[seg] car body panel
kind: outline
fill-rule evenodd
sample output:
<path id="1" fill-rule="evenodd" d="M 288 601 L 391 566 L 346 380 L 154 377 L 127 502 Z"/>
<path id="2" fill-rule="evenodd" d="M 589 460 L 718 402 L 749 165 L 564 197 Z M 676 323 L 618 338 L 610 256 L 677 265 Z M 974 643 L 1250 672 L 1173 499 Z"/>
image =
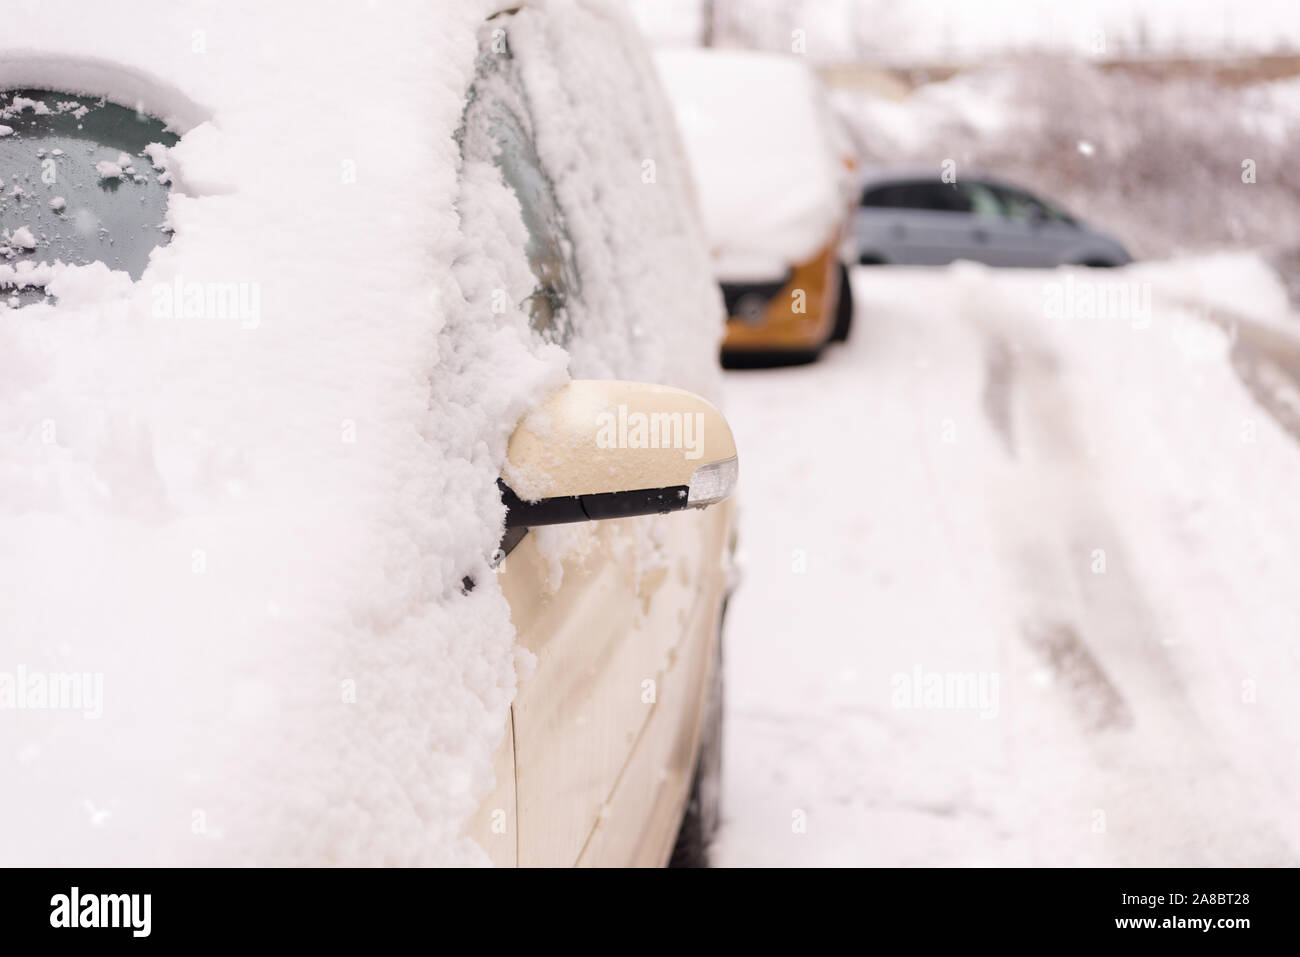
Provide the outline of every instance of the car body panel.
<path id="1" fill-rule="evenodd" d="M 902 211 L 891 211 L 868 219 L 872 212 L 864 209 L 859 212 L 855 221 L 860 249 L 880 250 L 881 257 L 893 262 L 921 265 L 941 265 L 962 257 L 978 240 L 978 224 L 965 214 L 927 210 L 906 211 L 906 215 L 899 215 Z"/>
<path id="2" fill-rule="evenodd" d="M 578 862 L 580 866 L 663 866 L 670 859 L 691 789 L 705 713 L 719 632 L 723 592 L 717 579 L 709 584 L 708 594 L 695 602 L 683 632 L 683 638 L 657 682 L 657 698 L 637 742 L 633 757 L 620 776 Z M 713 522 L 712 531 L 723 531 L 726 522 Z M 628 821 L 642 822 L 638 828 L 625 826 Z"/>
<path id="3" fill-rule="evenodd" d="M 612 865 L 660 865 L 667 862 L 688 796 L 722 602 L 727 588 L 732 506 L 725 502 L 709 509 L 565 527 L 560 541 L 531 531 L 499 566 L 500 582 L 510 606 L 520 645 L 537 657 L 532 675 L 522 679 L 512 711 L 512 729 L 498 754 L 497 783 L 465 830 L 487 850 L 494 863 L 525 866 Z M 508 826 L 518 845 L 514 859 L 500 832 L 492 832 L 493 812 L 515 806 Z M 513 764 L 504 759 L 513 745 Z"/>
<path id="4" fill-rule="evenodd" d="M 723 353 L 775 351 L 805 352 L 814 351 L 828 341 L 833 330 L 841 290 L 838 251 L 841 237 L 837 234 L 810 260 L 795 265 L 788 281 L 765 305 L 755 321 L 734 316 L 728 317 L 726 337 L 723 344 Z M 803 292 L 802 311 L 795 312 L 798 291 Z"/>
<path id="5" fill-rule="evenodd" d="M 966 231 L 969 241 L 957 249 L 954 258 L 974 259 L 990 265 L 1013 267 L 1043 267 L 1056 265 L 1069 243 L 1070 233 L 1077 232 L 1069 227 L 1040 222 L 1023 222 L 989 219 L 960 214 L 952 214 L 967 220 Z"/>

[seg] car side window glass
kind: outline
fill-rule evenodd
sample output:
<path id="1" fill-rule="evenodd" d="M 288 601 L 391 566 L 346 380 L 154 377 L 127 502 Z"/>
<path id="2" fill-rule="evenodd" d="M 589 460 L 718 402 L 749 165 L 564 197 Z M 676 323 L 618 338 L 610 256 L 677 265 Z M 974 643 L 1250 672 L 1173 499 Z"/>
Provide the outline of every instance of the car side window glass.
<path id="1" fill-rule="evenodd" d="M 995 187 L 995 191 L 1002 202 L 1005 218 L 1018 222 L 1028 222 L 1047 217 L 1045 209 L 1028 195 L 1019 191 Z"/>
<path id="2" fill-rule="evenodd" d="M 970 200 L 952 184 L 929 181 L 900 183 L 878 188 L 871 194 L 873 201 L 870 205 L 897 209 L 951 212 L 970 212 Z"/>
<path id="3" fill-rule="evenodd" d="M 492 161 L 518 200 L 527 236 L 525 252 L 537 286 L 520 305 L 528 314 L 532 326 L 546 342 L 568 343 L 573 331 L 567 304 L 582 292 L 574 255 L 573 244 L 551 182 L 536 151 L 527 100 L 513 58 L 499 34 L 489 33 L 478 58 L 475 78 L 459 136 L 464 155 Z"/>
<path id="4" fill-rule="evenodd" d="M 0 276 L 0 300 L 12 306 L 45 300 L 40 271 L 28 272 L 32 266 L 56 263 L 83 265 L 98 261 L 139 280 L 154 249 L 170 240 L 164 225 L 170 180 L 160 169 L 164 152 L 179 140 L 157 118 L 97 98 L 26 89 L 0 92 L 0 259 L 0 266 L 13 267 Z"/>
<path id="5" fill-rule="evenodd" d="M 923 185 L 928 208 L 939 211 L 967 213 L 971 211 L 971 201 L 967 193 L 957 184 L 937 182 Z"/>
<path id="6" fill-rule="evenodd" d="M 879 208 L 887 208 L 895 204 L 891 203 L 892 196 L 891 187 L 884 187 L 882 188 L 868 188 L 864 193 L 860 204 L 864 207 Z"/>
<path id="7" fill-rule="evenodd" d="M 1046 202 L 1031 196 L 1031 198 L 1036 207 L 1040 209 L 1044 218 L 1049 221 L 1069 225 L 1073 225 L 1074 221 L 1071 216 L 1062 210 Z"/>
<path id="8" fill-rule="evenodd" d="M 983 183 L 967 182 L 960 186 L 969 204 L 969 210 L 977 216 L 982 218 L 995 219 L 1003 217 L 1004 213 L 1002 205 L 994 191 Z"/>
<path id="9" fill-rule="evenodd" d="M 938 210 L 943 208 L 942 202 L 943 198 L 931 184 L 919 183 L 907 183 L 895 187 L 898 206 L 905 209 L 922 210 Z"/>

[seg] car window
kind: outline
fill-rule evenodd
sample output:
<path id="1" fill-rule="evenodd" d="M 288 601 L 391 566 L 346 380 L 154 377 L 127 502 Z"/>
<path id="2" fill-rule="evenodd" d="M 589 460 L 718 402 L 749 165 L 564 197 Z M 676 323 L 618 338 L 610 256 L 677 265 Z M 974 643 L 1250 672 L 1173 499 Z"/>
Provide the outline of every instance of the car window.
<path id="1" fill-rule="evenodd" d="M 1035 205 L 1027 195 L 998 186 L 995 190 L 1002 201 L 1006 218 L 1016 221 L 1029 221 L 1035 217 Z"/>
<path id="2" fill-rule="evenodd" d="M 1005 213 L 1003 206 L 996 194 L 990 187 L 982 183 L 968 181 L 960 184 L 960 188 L 966 196 L 971 212 L 980 217 L 994 219 L 1003 217 Z"/>
<path id="3" fill-rule="evenodd" d="M 895 183 L 868 189 L 864 194 L 863 205 L 882 208 L 958 212 L 971 212 L 971 201 L 968 195 L 954 184 L 924 181 Z"/>
<path id="4" fill-rule="evenodd" d="M 989 187 L 996 192 L 1003 205 L 1006 218 L 1019 222 L 1042 221 L 1070 222 L 1069 218 L 1028 194 L 1022 191 L 1006 187 L 993 186 Z"/>
<path id="5" fill-rule="evenodd" d="M 1025 193 L 1027 199 L 1045 220 L 1067 224 L 1074 225 L 1075 221 L 1070 215 L 1061 209 L 1047 202 Z"/>
<path id="6" fill-rule="evenodd" d="M 573 253 L 573 244 L 553 187 L 534 146 L 532 121 L 513 58 L 504 42 L 504 33 L 486 33 L 460 134 L 462 152 L 472 158 L 490 158 L 518 200 L 527 234 L 526 255 L 536 282 L 533 292 L 519 305 L 529 314 L 531 326 L 548 342 L 568 343 L 573 331 L 567 304 L 581 293 L 581 284 Z"/>
<path id="7" fill-rule="evenodd" d="M 1038 200 L 1040 204 L 1046 211 L 1050 219 L 1068 225 L 1078 225 L 1074 217 L 1063 209 L 1046 201 Z"/>
<path id="8" fill-rule="evenodd" d="M 150 156 L 159 157 L 158 147 L 172 147 L 178 140 L 158 119 L 104 100 L 38 90 L 0 91 L 0 241 L 0 265 L 61 262 L 80 265 L 98 261 L 140 279 L 153 249 L 170 241 L 163 225 L 169 186 Z M 13 306 L 45 298 L 40 287 L 16 288 L 0 279 L 0 297 Z"/>

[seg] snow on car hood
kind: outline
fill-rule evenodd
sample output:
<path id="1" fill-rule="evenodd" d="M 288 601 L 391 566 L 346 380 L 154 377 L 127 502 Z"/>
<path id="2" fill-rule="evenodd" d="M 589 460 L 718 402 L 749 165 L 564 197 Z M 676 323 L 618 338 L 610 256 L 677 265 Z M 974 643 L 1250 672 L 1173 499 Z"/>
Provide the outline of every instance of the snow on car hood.
<path id="1" fill-rule="evenodd" d="M 465 241 L 457 223 L 457 128 L 488 3 L 387 0 L 354 16 L 319 16 L 260 2 L 130 2 L 99 7 L 69 0 L 7 3 L 0 45 L 0 85 L 53 87 L 152 110 L 184 134 L 167 159 L 179 185 L 168 207 L 175 238 L 155 252 L 140 282 L 100 265 L 47 269 L 57 303 L 0 309 L 0 705 L 0 777 L 5 783 L 0 864 L 314 863 L 476 863 L 486 858 L 459 830 L 492 783 L 491 753 L 501 738 L 515 684 L 510 613 L 487 565 L 503 521 L 496 480 L 512 423 L 564 375 L 564 353 L 530 346 L 525 318 L 511 314 L 492 327 L 486 299 L 498 278 L 452 272 Z M 256 316 L 161 318 L 157 296 L 190 284 L 237 283 L 256 294 Z M 466 575 L 482 584 L 464 595 Z"/>
<path id="2" fill-rule="evenodd" d="M 829 115 L 815 77 L 801 60 L 793 56 L 727 50 L 666 49 L 655 52 L 656 66 L 674 104 L 698 190 L 706 228 L 720 279 L 766 279 L 783 277 L 788 266 L 808 260 L 835 237 L 846 210 L 845 184 L 846 170 L 834 144 Z"/>

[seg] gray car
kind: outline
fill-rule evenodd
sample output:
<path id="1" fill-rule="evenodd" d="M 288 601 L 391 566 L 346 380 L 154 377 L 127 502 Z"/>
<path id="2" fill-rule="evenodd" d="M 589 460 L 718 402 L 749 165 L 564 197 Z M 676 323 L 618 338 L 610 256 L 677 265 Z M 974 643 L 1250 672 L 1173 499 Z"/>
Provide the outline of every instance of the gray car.
<path id="1" fill-rule="evenodd" d="M 1068 264 L 1091 266 L 1119 266 L 1133 261 L 1122 243 L 1085 225 L 1067 213 L 1020 188 L 986 176 L 963 177 L 954 183 L 944 183 L 934 171 L 877 173 L 864 179 L 855 225 L 859 263 L 870 264 L 943 265 L 962 258 L 995 266 L 1046 267 Z"/>

